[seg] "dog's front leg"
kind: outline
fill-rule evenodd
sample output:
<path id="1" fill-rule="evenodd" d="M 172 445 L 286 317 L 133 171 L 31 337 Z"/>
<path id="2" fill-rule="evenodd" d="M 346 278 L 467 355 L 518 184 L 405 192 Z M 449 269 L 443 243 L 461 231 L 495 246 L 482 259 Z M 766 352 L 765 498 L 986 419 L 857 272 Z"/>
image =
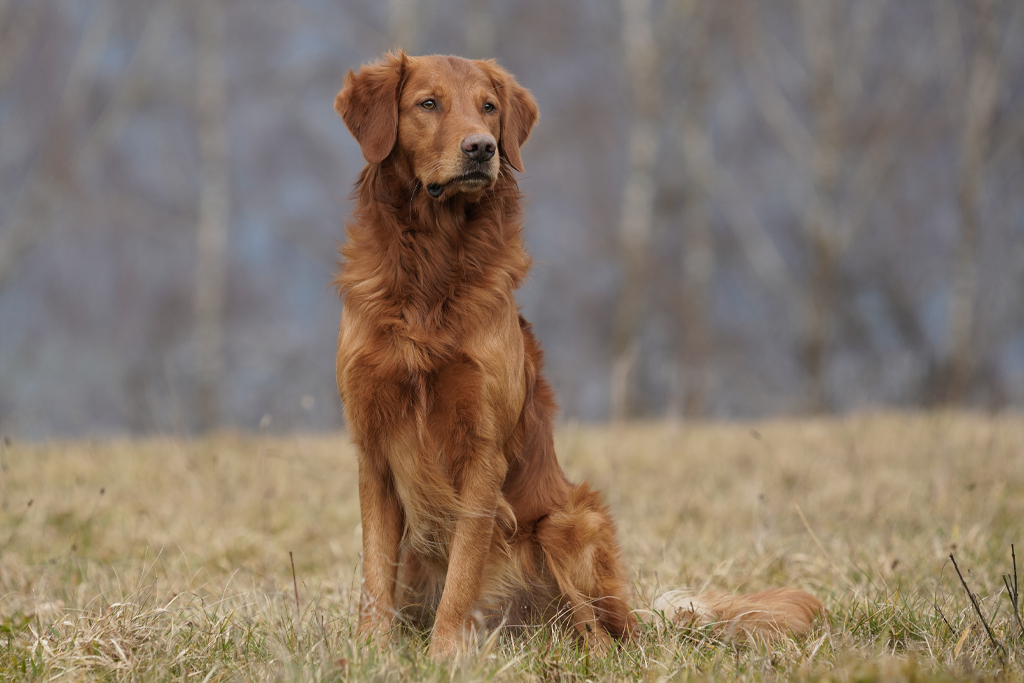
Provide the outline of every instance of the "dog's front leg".
<path id="1" fill-rule="evenodd" d="M 496 447 L 481 450 L 471 458 L 464 477 L 460 493 L 460 514 L 457 520 L 451 546 L 445 585 L 437 610 L 430 646 L 430 655 L 435 658 L 451 658 L 469 645 L 466 639 L 472 627 L 470 612 L 480 595 L 483 571 L 491 546 L 498 495 L 505 472 L 504 460 Z"/>
<path id="2" fill-rule="evenodd" d="M 359 460 L 359 495 L 362 525 L 363 565 L 363 579 L 360 600 L 360 613 L 357 633 L 359 637 L 377 636 L 383 638 L 391 630 L 395 613 L 394 600 L 397 572 L 398 552 L 403 522 L 403 514 L 386 465 L 361 454 Z"/>

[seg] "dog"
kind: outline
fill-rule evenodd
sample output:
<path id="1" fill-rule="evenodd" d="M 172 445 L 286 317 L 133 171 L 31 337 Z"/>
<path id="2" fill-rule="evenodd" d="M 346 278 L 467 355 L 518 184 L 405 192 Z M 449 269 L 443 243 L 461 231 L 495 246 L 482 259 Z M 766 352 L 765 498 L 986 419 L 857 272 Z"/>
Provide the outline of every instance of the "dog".
<path id="1" fill-rule="evenodd" d="M 358 628 L 360 638 L 385 640 L 399 623 L 431 629 L 429 654 L 442 660 L 469 651 L 480 634 L 496 628 L 562 622 L 590 648 L 600 651 L 637 635 L 638 623 L 613 521 L 598 492 L 565 478 L 553 446 L 554 393 L 542 374 L 542 352 L 528 322 L 520 316 L 514 295 L 531 264 L 521 236 L 521 196 L 512 170 L 523 172 L 521 150 L 539 116 L 533 96 L 496 62 L 437 56 L 412 57 L 396 51 L 347 74 L 334 105 L 368 162 L 358 178 L 337 285 L 344 298 L 337 354 L 337 380 L 350 434 L 358 450 L 358 482 L 362 527 L 363 567 Z M 730 623 L 752 631 L 806 631 L 822 604 L 803 591 L 784 589 L 754 596 L 669 597 L 663 608 L 677 621 Z"/>

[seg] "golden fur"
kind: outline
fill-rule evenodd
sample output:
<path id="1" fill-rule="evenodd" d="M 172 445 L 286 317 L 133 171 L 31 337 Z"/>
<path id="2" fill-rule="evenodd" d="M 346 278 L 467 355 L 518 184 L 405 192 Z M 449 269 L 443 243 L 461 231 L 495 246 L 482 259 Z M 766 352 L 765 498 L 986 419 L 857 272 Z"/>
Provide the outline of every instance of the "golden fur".
<path id="1" fill-rule="evenodd" d="M 539 115 L 533 97 L 496 63 L 441 56 L 410 57 L 397 52 L 347 75 L 335 105 L 368 161 L 357 182 L 355 216 L 349 224 L 338 285 L 345 298 L 339 336 L 337 378 L 351 435 L 358 448 L 364 564 L 359 635 L 385 637 L 400 621 L 432 627 L 430 654 L 446 658 L 466 649 L 477 632 L 503 624 L 535 624 L 559 617 L 590 645 L 602 648 L 634 634 L 637 622 L 629 606 L 630 590 L 610 515 L 596 492 L 566 480 L 553 452 L 552 423 L 556 408 L 553 393 L 541 373 L 542 355 L 529 325 L 519 314 L 513 294 L 531 266 L 521 238 L 520 193 L 511 169 L 522 170 L 520 151 Z"/>

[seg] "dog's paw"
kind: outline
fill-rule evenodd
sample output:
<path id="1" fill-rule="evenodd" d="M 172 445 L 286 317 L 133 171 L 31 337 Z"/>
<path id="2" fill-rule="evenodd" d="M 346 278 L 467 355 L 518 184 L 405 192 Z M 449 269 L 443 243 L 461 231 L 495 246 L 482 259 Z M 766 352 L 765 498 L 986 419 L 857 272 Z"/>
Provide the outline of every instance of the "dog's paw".
<path id="1" fill-rule="evenodd" d="M 452 660 L 466 655 L 476 650 L 478 634 L 472 623 L 459 624 L 453 627 L 448 627 L 440 623 L 435 623 L 428 651 L 429 656 L 436 661 Z"/>
<path id="2" fill-rule="evenodd" d="M 444 661 L 458 658 L 464 651 L 458 645 L 457 640 L 446 638 L 439 638 L 435 636 L 431 640 L 428 653 L 431 658 L 436 661 Z"/>
<path id="3" fill-rule="evenodd" d="M 359 622 L 357 629 L 357 639 L 364 641 L 371 641 L 382 647 L 390 645 L 392 631 L 394 623 L 390 615 L 375 613 L 369 614 L 363 614 Z"/>

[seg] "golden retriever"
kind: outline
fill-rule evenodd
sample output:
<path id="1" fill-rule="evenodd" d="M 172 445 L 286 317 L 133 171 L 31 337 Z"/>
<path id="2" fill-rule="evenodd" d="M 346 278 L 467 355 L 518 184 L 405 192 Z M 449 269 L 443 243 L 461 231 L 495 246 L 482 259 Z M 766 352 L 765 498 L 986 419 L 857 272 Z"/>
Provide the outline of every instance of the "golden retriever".
<path id="1" fill-rule="evenodd" d="M 629 605 L 631 592 L 612 520 L 598 493 L 566 479 L 553 450 L 552 424 L 557 404 L 542 374 L 542 353 L 528 323 L 519 315 L 514 295 L 531 265 L 521 235 L 520 193 L 511 169 L 523 171 L 520 151 L 539 115 L 533 96 L 496 63 L 443 56 L 410 57 L 399 51 L 347 74 L 334 104 L 368 161 L 356 184 L 354 217 L 348 225 L 337 284 L 344 297 L 337 358 L 337 380 L 350 432 L 359 452 L 359 489 L 363 539 L 363 574 L 358 633 L 385 638 L 399 622 L 431 628 L 430 654 L 444 659 L 464 651 L 487 629 L 562 620 L 589 646 L 601 649 L 635 634 L 638 622 Z M 764 629 L 804 630 L 822 605 L 804 592 L 787 589 L 759 596 L 715 596 L 715 605 L 706 608 L 700 596 L 665 604 L 679 615 L 761 624 Z"/>

